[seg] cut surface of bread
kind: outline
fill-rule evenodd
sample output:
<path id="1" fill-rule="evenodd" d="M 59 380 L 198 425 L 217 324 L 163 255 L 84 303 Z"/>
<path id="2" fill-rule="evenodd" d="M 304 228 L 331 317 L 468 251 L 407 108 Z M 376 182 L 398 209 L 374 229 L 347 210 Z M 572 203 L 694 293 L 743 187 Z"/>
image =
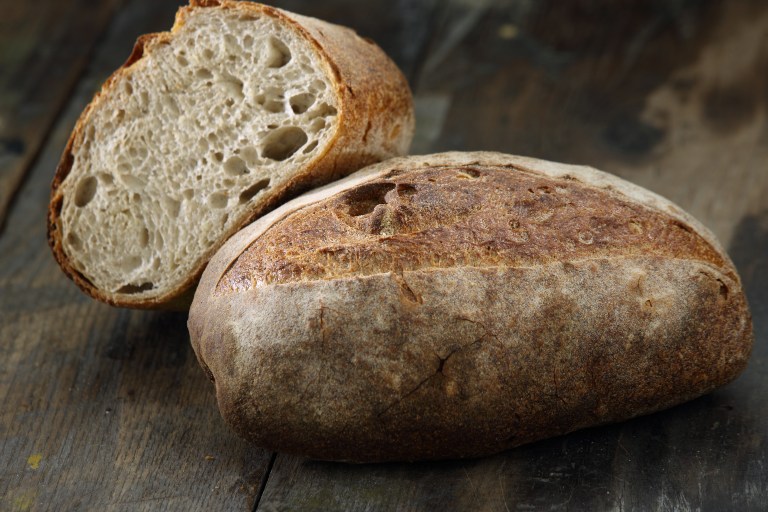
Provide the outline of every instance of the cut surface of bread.
<path id="1" fill-rule="evenodd" d="M 407 84 L 393 63 L 375 46 L 350 30 L 250 2 L 206 2 L 180 9 L 172 32 L 143 36 L 126 65 L 113 75 L 83 114 L 71 138 L 54 181 L 48 232 L 54 252 L 65 271 L 93 297 L 121 306 L 150 307 L 184 304 L 184 294 L 195 282 L 209 257 L 232 233 L 292 193 L 328 181 L 376 161 L 406 152 L 413 132 L 412 106 Z"/>

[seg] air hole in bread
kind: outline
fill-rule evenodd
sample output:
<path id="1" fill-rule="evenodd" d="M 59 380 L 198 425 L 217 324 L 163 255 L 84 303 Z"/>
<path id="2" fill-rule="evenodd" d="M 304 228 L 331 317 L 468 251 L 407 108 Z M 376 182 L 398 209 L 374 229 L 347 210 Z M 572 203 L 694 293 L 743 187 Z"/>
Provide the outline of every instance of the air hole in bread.
<path id="1" fill-rule="evenodd" d="M 306 146 L 302 152 L 303 154 L 307 154 L 314 150 L 318 145 L 318 141 L 316 140 Z"/>
<path id="2" fill-rule="evenodd" d="M 185 189 L 182 194 L 183 194 L 183 197 L 187 200 L 191 200 L 194 196 L 194 190 L 192 189 Z"/>
<path id="3" fill-rule="evenodd" d="M 121 287 L 117 290 L 117 293 L 128 294 L 135 294 L 151 290 L 154 288 L 154 284 L 150 282 L 146 282 L 139 285 L 131 284 L 125 285 Z"/>
<path id="4" fill-rule="evenodd" d="M 306 112 L 314 103 L 316 98 L 313 94 L 309 93 L 303 93 L 293 96 L 290 100 L 290 104 L 292 111 L 296 114 L 300 114 Z"/>
<path id="5" fill-rule="evenodd" d="M 146 248 L 148 246 L 149 240 L 149 230 L 145 227 L 143 227 L 141 232 L 139 236 L 139 244 L 142 248 Z"/>
<path id="6" fill-rule="evenodd" d="M 229 52 L 240 52 L 241 50 L 240 46 L 236 38 L 231 34 L 224 34 L 224 40 L 225 46 Z"/>
<path id="7" fill-rule="evenodd" d="M 134 270 L 140 266 L 142 261 L 140 256 L 132 255 L 124 258 L 121 264 L 121 268 L 125 273 L 130 272 Z"/>
<path id="8" fill-rule="evenodd" d="M 240 176 L 249 173 L 248 169 L 243 159 L 237 156 L 232 156 L 223 164 L 223 168 L 226 174 L 233 176 Z"/>
<path id="9" fill-rule="evenodd" d="M 178 116 L 180 113 L 178 106 L 172 97 L 168 96 L 169 95 L 161 96 L 161 102 L 165 108 L 173 114 L 173 116 Z"/>
<path id="10" fill-rule="evenodd" d="M 74 197 L 74 202 L 77 207 L 83 207 L 90 203 L 94 198 L 97 192 L 98 182 L 93 176 L 88 176 L 80 181 L 76 189 Z"/>
<path id="11" fill-rule="evenodd" d="M 226 193 L 222 192 L 215 192 L 210 194 L 208 198 L 208 204 L 213 208 L 220 209 L 226 207 L 228 202 L 228 197 Z"/>
<path id="12" fill-rule="evenodd" d="M 80 250 L 82 247 L 82 242 L 80 238 L 75 234 L 73 233 L 69 233 L 66 238 L 67 242 L 72 248 L 76 250 Z"/>
<path id="13" fill-rule="evenodd" d="M 107 173 L 100 173 L 97 175 L 100 181 L 106 185 L 112 185 L 114 182 L 113 176 Z"/>
<path id="14" fill-rule="evenodd" d="M 337 109 L 334 107 L 326 103 L 322 103 L 319 107 L 315 115 L 319 117 L 324 117 L 335 116 L 337 113 Z"/>
<path id="15" fill-rule="evenodd" d="M 142 191 L 146 185 L 145 181 L 131 174 L 126 173 L 121 175 L 121 179 L 128 189 L 134 191 Z"/>
<path id="16" fill-rule="evenodd" d="M 189 65 L 189 62 L 183 55 L 177 54 L 176 59 L 180 66 L 185 67 Z"/>
<path id="17" fill-rule="evenodd" d="M 284 42 L 275 37 L 270 37 L 267 43 L 265 65 L 269 68 L 280 68 L 289 63 L 292 57 L 290 50 Z"/>
<path id="18" fill-rule="evenodd" d="M 214 53 L 210 48 L 206 48 L 201 51 L 203 57 L 208 60 L 212 59 L 214 57 Z"/>
<path id="19" fill-rule="evenodd" d="M 262 156 L 269 159 L 277 161 L 283 161 L 287 159 L 297 152 L 308 141 L 308 136 L 301 128 L 293 126 L 289 126 L 274 130 L 263 139 Z"/>
<path id="20" fill-rule="evenodd" d="M 321 118 L 318 118 L 313 120 L 310 124 L 309 128 L 312 133 L 316 133 L 326 127 L 326 123 L 325 119 Z"/>
<path id="21" fill-rule="evenodd" d="M 196 76 L 201 79 L 206 80 L 213 78 L 213 75 L 210 70 L 209 70 L 205 68 L 198 68 L 195 73 Z"/>
<path id="22" fill-rule="evenodd" d="M 213 159 L 217 162 L 221 163 L 223 160 L 223 156 L 224 156 L 222 152 L 215 152 L 213 156 Z"/>
<path id="23" fill-rule="evenodd" d="M 245 161 L 247 166 L 252 167 L 256 165 L 259 159 L 258 152 L 255 147 L 251 146 L 245 146 L 240 150 L 240 154 Z"/>
<path id="24" fill-rule="evenodd" d="M 163 207 L 170 217 L 174 218 L 177 217 L 180 211 L 180 201 L 167 196 L 162 197 L 162 203 Z"/>
<path id="25" fill-rule="evenodd" d="M 254 40 L 252 36 L 248 34 L 244 36 L 243 40 L 243 44 L 246 48 L 251 46 L 254 44 Z"/>
<path id="26" fill-rule="evenodd" d="M 258 94 L 255 98 L 256 103 L 262 106 L 267 111 L 273 113 L 280 113 L 285 111 L 284 100 L 284 95 L 281 90 L 272 88 L 265 91 L 265 92 Z"/>
<path id="27" fill-rule="evenodd" d="M 254 21 L 259 19 L 260 17 L 257 15 L 250 13 L 243 13 L 237 18 L 241 21 Z"/>
<path id="28" fill-rule="evenodd" d="M 243 90 L 244 85 L 243 81 L 236 77 L 225 72 L 222 76 L 221 84 L 228 94 L 233 97 L 240 100 L 244 99 Z"/>
<path id="29" fill-rule="evenodd" d="M 268 178 L 258 181 L 258 182 L 242 191 L 239 196 L 239 203 L 243 204 L 248 202 L 260 192 L 265 189 L 269 186 L 271 180 Z"/>
<path id="30" fill-rule="evenodd" d="M 397 185 L 390 183 L 369 183 L 361 186 L 347 192 L 345 200 L 349 206 L 348 214 L 352 216 L 360 216 L 369 214 L 373 212 L 377 205 L 386 203 L 385 197 L 387 193 L 394 189 Z"/>

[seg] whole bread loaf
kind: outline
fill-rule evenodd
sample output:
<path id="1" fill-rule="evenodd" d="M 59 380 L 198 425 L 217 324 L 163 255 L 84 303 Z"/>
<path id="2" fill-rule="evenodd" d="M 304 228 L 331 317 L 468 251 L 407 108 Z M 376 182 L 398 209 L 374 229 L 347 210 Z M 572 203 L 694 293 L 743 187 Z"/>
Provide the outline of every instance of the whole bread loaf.
<path id="1" fill-rule="evenodd" d="M 211 255 L 237 230 L 300 191 L 326 183 L 377 161 L 406 153 L 412 137 L 414 120 L 409 86 L 395 64 L 373 43 L 356 35 L 352 30 L 256 3 L 221 0 L 192 0 L 191 6 L 180 8 L 172 31 L 140 37 L 129 60 L 111 76 L 80 117 L 63 154 L 54 179 L 49 215 L 49 241 L 57 260 L 67 275 L 92 297 L 118 306 L 188 308 L 194 285 Z"/>
<path id="2" fill-rule="evenodd" d="M 744 369 L 753 344 L 750 314 L 735 268 L 710 231 L 666 199 L 595 169 L 492 153 L 449 153 L 389 160 L 292 201 L 239 232 L 215 255 L 202 277 L 189 317 L 190 337 L 200 363 L 213 380 L 222 416 L 239 434 L 266 448 L 317 458 L 360 462 L 475 457 L 578 429 L 647 414 L 702 395 L 734 379 Z"/>

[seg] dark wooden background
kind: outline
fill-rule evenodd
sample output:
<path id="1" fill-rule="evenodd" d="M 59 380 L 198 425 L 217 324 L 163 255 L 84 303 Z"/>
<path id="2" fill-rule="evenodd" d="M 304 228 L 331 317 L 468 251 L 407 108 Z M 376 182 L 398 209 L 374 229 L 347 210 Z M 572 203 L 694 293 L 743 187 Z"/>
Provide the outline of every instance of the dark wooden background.
<path id="1" fill-rule="evenodd" d="M 212 389 L 189 348 L 184 314 L 119 310 L 88 300 L 58 269 L 45 243 L 45 212 L 53 170 L 74 120 L 107 75 L 127 57 L 138 34 L 170 28 L 177 0 L 0 0 L 0 317 L 0 510 L 657 510 L 768 510 L 768 45 L 768 3 L 763 0 L 284 0 L 278 6 L 348 25 L 376 41 L 399 63 L 413 85 L 419 121 L 413 152 L 490 149 L 596 166 L 666 195 L 706 223 L 727 246 L 742 275 L 754 316 L 756 344 L 749 368 L 737 381 L 710 395 L 668 411 L 616 425 L 586 430 L 479 460 L 358 466 L 315 462 L 260 450 L 239 440 L 224 425 L 217 412 Z"/>

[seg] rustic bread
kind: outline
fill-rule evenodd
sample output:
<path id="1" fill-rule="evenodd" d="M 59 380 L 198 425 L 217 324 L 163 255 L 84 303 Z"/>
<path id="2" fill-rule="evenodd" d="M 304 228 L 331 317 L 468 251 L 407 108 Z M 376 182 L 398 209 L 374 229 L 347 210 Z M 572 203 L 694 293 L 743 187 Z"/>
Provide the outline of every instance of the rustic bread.
<path id="1" fill-rule="evenodd" d="M 449 153 L 392 159 L 300 197 L 245 228 L 220 249 L 204 273 L 188 318 L 192 344 L 202 366 L 214 382 L 222 416 L 239 434 L 267 448 L 316 458 L 363 462 L 480 456 L 589 426 L 618 421 L 666 408 L 709 392 L 735 378 L 745 366 L 753 343 L 750 315 L 735 267 L 711 233 L 693 218 L 659 196 L 598 170 L 494 153 Z"/>
<path id="2" fill-rule="evenodd" d="M 66 147 L 54 180 L 49 217 L 49 241 L 63 270 L 91 296 L 115 305 L 137 307 L 188 306 L 191 293 L 185 298 L 212 254 L 235 231 L 297 192 L 335 179 L 371 163 L 406 152 L 412 137 L 414 120 L 409 86 L 399 70 L 376 45 L 345 28 L 251 2 L 193 0 L 191 6 L 180 9 L 171 32 L 141 36 L 126 64 L 111 77 L 82 114 Z"/>

